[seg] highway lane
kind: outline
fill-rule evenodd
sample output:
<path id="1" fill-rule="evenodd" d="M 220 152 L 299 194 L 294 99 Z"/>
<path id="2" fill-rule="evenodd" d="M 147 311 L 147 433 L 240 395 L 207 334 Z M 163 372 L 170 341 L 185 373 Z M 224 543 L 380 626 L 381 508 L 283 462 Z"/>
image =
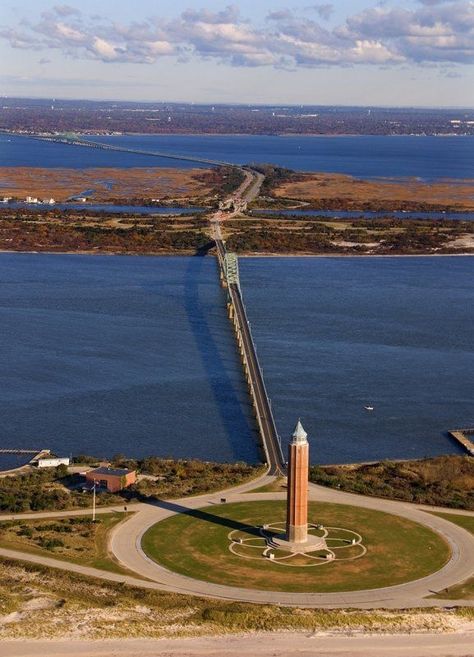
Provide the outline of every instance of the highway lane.
<path id="1" fill-rule="evenodd" d="M 247 169 L 243 169 L 246 179 L 237 192 L 237 194 L 244 202 L 250 203 L 258 197 L 262 185 L 265 178 L 263 174 L 252 169 Z"/>
<path id="2" fill-rule="evenodd" d="M 242 339 L 242 345 L 247 363 L 250 382 L 261 437 L 269 474 L 276 475 L 285 475 L 286 465 L 264 382 L 257 356 L 240 290 L 236 284 L 229 284 L 228 291 L 230 300 L 234 308 L 237 325 Z M 214 219 L 211 224 L 213 229 L 220 267 L 223 268 L 223 262 L 226 251 L 222 238 L 218 221 Z"/>
<path id="3" fill-rule="evenodd" d="M 236 315 L 242 339 L 242 346 L 244 351 L 255 404 L 258 422 L 270 475 L 284 474 L 286 466 L 281 447 L 280 442 L 258 360 L 250 330 L 249 324 L 239 288 L 232 283 L 229 287 L 229 293 Z"/>
<path id="4" fill-rule="evenodd" d="M 237 284 L 228 284 L 228 293 L 235 312 L 235 320 L 242 339 L 242 346 L 250 380 L 251 392 L 257 417 L 261 438 L 269 473 L 273 475 L 285 474 L 286 464 L 276 427 L 251 333 L 249 323 L 243 302 L 241 290 Z M 257 197 L 265 178 L 263 174 L 251 169 L 243 168 L 245 179 L 232 197 L 249 202 Z M 220 267 L 225 277 L 224 262 L 226 249 L 221 230 L 221 224 L 229 217 L 238 213 L 218 211 L 209 218 L 212 235 L 215 242 Z"/>

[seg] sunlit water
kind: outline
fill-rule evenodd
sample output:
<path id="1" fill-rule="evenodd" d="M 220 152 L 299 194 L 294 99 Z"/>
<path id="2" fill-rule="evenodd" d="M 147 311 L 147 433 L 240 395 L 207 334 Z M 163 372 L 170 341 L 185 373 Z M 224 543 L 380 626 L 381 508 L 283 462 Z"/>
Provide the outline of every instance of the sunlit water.
<path id="1" fill-rule="evenodd" d="M 49 448 L 63 455 L 85 453 L 106 457 L 121 452 L 131 456 L 155 455 L 219 460 L 258 460 L 257 441 L 250 407 L 214 259 L 194 257 L 144 257 L 0 254 L 0 320 L 3 328 L 0 355 L 0 447 Z M 417 258 L 254 258 L 240 260 L 242 288 L 280 433 L 285 441 L 299 415 L 311 437 L 313 462 L 361 461 L 389 457 L 407 458 L 458 451 L 444 433 L 447 429 L 473 424 L 473 261 L 469 257 Z M 364 405 L 374 405 L 374 412 L 365 411 Z"/>

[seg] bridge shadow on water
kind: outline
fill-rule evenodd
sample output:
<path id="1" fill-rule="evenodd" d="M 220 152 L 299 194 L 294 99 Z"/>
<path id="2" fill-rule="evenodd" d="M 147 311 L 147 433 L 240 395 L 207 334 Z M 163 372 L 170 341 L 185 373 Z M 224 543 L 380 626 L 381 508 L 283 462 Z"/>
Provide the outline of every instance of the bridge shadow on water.
<path id="1" fill-rule="evenodd" d="M 254 445 L 254 462 L 258 460 L 258 448 L 251 414 L 250 399 L 246 405 L 243 399 L 247 394 L 243 374 L 239 374 L 232 380 L 229 370 L 229 363 L 225 362 L 209 323 L 209 316 L 199 297 L 199 282 L 207 283 L 207 279 L 203 275 L 203 257 L 215 246 L 215 242 L 209 242 L 198 250 L 195 257 L 191 259 L 186 269 L 184 283 L 184 305 L 189 325 L 206 373 L 207 380 L 229 444 L 235 460 L 246 460 L 241 454 L 251 454 L 249 447 L 242 449 L 245 443 Z M 240 368 L 236 347 L 234 347 L 226 357 L 233 360 L 231 367 Z M 226 310 L 224 296 L 222 292 L 222 304 L 218 309 L 226 319 Z M 241 383 L 238 388 L 235 378 L 240 378 Z M 232 329 L 228 321 L 229 336 Z M 216 282 L 218 285 L 218 272 L 216 272 Z"/>
<path id="2" fill-rule="evenodd" d="M 254 536 L 261 536 L 258 528 L 254 525 L 250 525 L 224 516 L 216 515 L 200 509 L 192 509 L 183 506 L 172 501 L 155 498 L 153 500 L 147 499 L 146 503 L 172 512 L 181 515 L 186 515 L 216 525 L 220 525 L 229 528 L 229 530 L 239 530 Z M 225 503 L 221 506 L 225 507 Z"/>

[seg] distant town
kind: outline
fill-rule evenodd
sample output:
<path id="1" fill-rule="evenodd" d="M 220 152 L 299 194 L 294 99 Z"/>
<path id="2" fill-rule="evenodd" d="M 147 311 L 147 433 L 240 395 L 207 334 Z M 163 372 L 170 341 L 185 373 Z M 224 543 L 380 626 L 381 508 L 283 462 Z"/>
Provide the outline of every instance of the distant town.
<path id="1" fill-rule="evenodd" d="M 2 98 L 0 110 L 0 128 L 22 134 L 41 133 L 53 134 L 68 131 L 101 134 L 120 134 L 124 132 L 151 134 L 254 134 L 283 135 L 287 134 L 360 135 L 474 135 L 474 109 L 462 109 L 396 108 L 304 105 L 223 105 L 172 103 L 165 102 L 145 103 L 44 99 Z"/>

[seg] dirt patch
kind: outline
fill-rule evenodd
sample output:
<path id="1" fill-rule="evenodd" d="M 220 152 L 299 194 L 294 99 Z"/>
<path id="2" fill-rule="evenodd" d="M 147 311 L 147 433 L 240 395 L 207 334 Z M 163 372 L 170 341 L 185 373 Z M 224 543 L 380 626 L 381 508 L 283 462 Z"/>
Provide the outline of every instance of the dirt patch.
<path id="1" fill-rule="evenodd" d="M 474 249 L 474 235 L 464 235 L 450 242 L 450 247 L 458 249 Z"/>

